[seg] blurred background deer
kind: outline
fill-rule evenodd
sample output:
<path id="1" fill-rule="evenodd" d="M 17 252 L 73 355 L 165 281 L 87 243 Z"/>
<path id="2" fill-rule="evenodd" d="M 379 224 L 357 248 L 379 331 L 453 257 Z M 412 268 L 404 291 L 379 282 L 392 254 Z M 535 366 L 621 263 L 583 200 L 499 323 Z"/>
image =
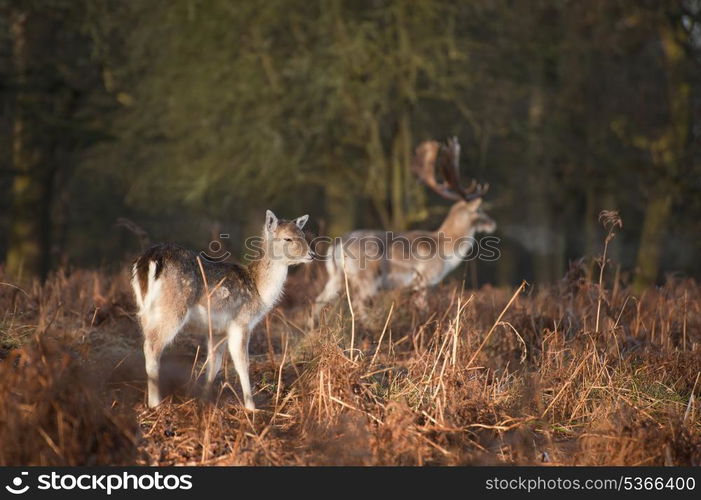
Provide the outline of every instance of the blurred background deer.
<path id="1" fill-rule="evenodd" d="M 417 147 L 410 169 L 425 185 L 444 198 L 455 202 L 452 206 L 439 228 L 434 231 L 415 230 L 397 234 L 379 230 L 356 230 L 337 238 L 327 253 L 325 262 L 328 275 L 325 287 L 316 299 L 313 311 L 314 317 L 322 306 L 336 297 L 344 286 L 344 272 L 347 277 L 352 298 L 361 317 L 365 317 L 365 303 L 381 290 L 404 288 L 421 289 L 438 284 L 465 259 L 473 248 L 475 233 L 493 233 L 497 224 L 482 209 L 482 198 L 488 189 L 488 185 L 480 185 L 474 178 L 468 186 L 461 185 L 459 171 L 460 146 L 457 138 L 452 137 L 443 146 L 435 141 L 425 141 Z M 444 181 L 436 179 L 436 165 L 437 161 Z"/>

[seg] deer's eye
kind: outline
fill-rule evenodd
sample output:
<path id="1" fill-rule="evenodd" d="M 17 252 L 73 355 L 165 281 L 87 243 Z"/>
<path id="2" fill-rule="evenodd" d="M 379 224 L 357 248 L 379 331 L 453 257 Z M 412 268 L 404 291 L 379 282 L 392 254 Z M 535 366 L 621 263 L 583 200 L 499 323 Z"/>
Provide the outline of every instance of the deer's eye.
<path id="1" fill-rule="evenodd" d="M 284 241 L 290 242 L 293 240 L 290 238 L 284 238 Z"/>

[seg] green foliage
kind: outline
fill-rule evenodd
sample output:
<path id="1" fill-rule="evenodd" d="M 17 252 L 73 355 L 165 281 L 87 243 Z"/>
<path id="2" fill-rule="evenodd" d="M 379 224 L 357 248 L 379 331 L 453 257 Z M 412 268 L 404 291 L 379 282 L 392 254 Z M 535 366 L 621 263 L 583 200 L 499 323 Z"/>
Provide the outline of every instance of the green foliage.
<path id="1" fill-rule="evenodd" d="M 412 5 L 397 1 L 375 9 L 358 3 L 324 2 L 317 3 L 286 1 L 233 3 L 227 1 L 119 3 L 98 13 L 104 46 L 116 46 L 110 57 L 114 62 L 108 66 L 117 99 L 124 104 L 116 127 L 121 139 L 132 146 L 114 161 L 133 164 L 124 171 L 133 178 L 129 193 L 130 202 L 152 204 L 154 197 L 163 201 L 184 200 L 189 205 L 216 215 L 235 206 L 236 199 L 259 204 L 315 186 L 323 187 L 330 179 L 372 199 L 381 210 L 389 192 L 388 168 L 398 119 L 431 99 L 453 100 L 465 79 L 455 78 L 455 68 L 466 63 L 464 54 L 455 49 L 456 34 L 446 29 L 442 20 L 454 18 L 455 9 L 438 1 Z M 411 127 L 423 137 L 432 136 L 431 119 L 423 119 Z M 115 17 L 127 20 L 117 27 L 111 26 Z M 413 141 L 403 148 L 413 150 Z"/>

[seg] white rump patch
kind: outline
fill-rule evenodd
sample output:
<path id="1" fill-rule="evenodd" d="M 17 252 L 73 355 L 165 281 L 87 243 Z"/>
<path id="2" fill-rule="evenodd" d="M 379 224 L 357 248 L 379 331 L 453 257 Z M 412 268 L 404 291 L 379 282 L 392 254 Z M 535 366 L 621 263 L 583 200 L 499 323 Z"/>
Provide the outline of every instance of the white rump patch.
<path id="1" fill-rule="evenodd" d="M 162 296 L 162 280 L 156 279 L 155 275 L 156 271 L 156 261 L 150 261 L 149 263 L 147 291 L 143 299 L 142 310 L 142 318 L 144 321 L 145 325 L 156 324 L 160 322 L 162 314 L 161 307 L 158 306 Z"/>

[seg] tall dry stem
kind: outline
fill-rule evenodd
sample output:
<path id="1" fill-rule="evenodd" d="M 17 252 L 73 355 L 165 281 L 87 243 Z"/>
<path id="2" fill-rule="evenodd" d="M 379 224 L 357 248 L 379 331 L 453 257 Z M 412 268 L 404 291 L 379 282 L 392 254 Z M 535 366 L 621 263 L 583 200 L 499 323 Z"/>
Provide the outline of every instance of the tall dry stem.
<path id="1" fill-rule="evenodd" d="M 595 331 L 599 332 L 601 306 L 603 299 L 603 280 L 606 263 L 607 252 L 609 243 L 615 236 L 614 231 L 615 227 L 622 227 L 622 221 L 617 211 L 609 210 L 602 210 L 599 215 L 599 220 L 607 230 L 607 235 L 604 241 L 604 250 L 599 262 L 600 272 L 599 272 L 597 312 L 596 313 Z"/>

